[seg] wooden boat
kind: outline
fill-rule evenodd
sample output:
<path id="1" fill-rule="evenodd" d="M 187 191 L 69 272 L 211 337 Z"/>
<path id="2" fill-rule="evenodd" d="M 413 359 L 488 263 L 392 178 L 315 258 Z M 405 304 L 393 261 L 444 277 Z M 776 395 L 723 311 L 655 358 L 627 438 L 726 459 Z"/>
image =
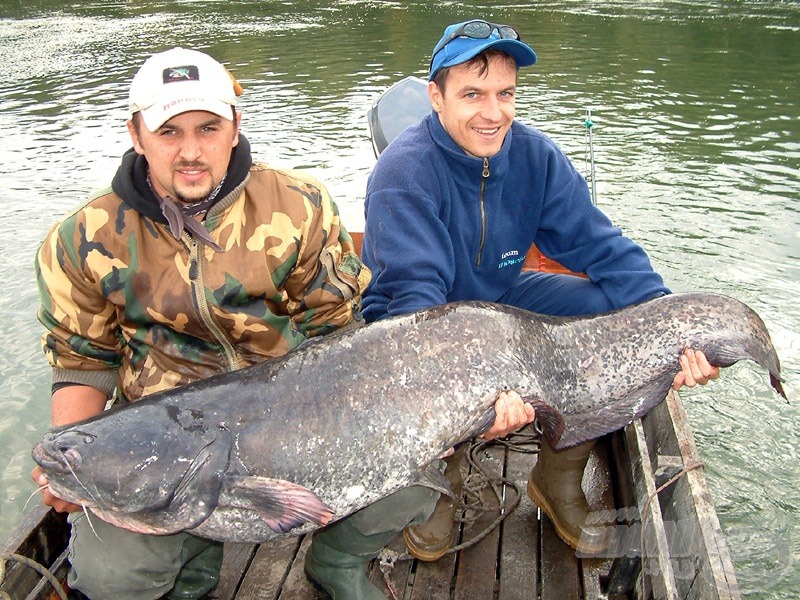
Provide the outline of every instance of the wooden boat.
<path id="1" fill-rule="evenodd" d="M 582 599 L 733 600 L 741 598 L 731 558 L 715 510 L 689 423 L 678 393 L 672 391 L 663 402 L 642 419 L 600 440 L 593 452 L 584 480 L 584 489 L 598 522 L 609 528 L 614 544 L 600 557 L 581 557 L 561 541 L 548 518 L 524 494 L 528 474 L 536 459 L 529 447 L 493 443 L 473 448 L 470 474 L 479 471 L 494 481 L 508 483 L 483 486 L 476 491 L 485 508 L 462 526 L 458 550 L 431 564 L 401 558 L 383 575 L 377 560 L 371 567 L 370 577 L 398 598 L 426 600 L 513 600 Z M 327 597 L 314 589 L 303 575 L 303 559 L 311 538 L 303 536 L 262 544 L 227 544 L 220 584 L 207 596 L 207 600 L 321 600 Z M 68 566 L 67 549 L 69 533 L 66 517 L 40 506 L 30 511 L 16 531 L 0 546 L 0 554 L 8 561 L 4 571 L 0 570 L 0 597 L 6 592 L 12 600 L 47 600 L 60 597 L 55 589 L 63 587 Z M 563 267 L 541 255 L 534 246 L 527 254 L 525 269 L 565 273 Z M 406 89 L 395 86 L 393 91 L 419 96 L 419 84 L 414 82 Z M 400 539 L 390 546 L 399 556 L 405 552 Z M 371 128 L 379 122 L 371 110 Z M 360 249 L 361 234 L 353 236 Z M 375 146 L 379 153 L 387 139 Z"/>

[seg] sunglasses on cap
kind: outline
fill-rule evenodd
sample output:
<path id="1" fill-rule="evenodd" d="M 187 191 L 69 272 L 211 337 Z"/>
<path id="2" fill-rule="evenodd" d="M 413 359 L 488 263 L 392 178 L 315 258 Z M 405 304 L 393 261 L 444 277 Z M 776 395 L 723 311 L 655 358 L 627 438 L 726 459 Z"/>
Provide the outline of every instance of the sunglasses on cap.
<path id="1" fill-rule="evenodd" d="M 432 54 L 432 58 L 448 44 L 455 39 L 459 37 L 467 37 L 475 39 L 484 39 L 489 38 L 494 30 L 498 32 L 500 39 L 505 39 L 520 40 L 520 37 L 516 30 L 509 26 L 491 23 L 483 20 L 475 20 L 464 23 L 460 26 L 446 38 L 440 41 L 434 49 Z"/>

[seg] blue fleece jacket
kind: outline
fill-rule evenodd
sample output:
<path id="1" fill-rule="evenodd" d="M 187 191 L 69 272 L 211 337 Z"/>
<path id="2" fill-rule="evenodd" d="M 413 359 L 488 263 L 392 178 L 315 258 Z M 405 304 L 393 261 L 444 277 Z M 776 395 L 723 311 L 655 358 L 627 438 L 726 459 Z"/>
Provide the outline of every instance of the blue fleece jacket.
<path id="1" fill-rule="evenodd" d="M 534 242 L 543 253 L 573 271 L 586 273 L 592 282 L 598 284 L 616 309 L 669 293 L 643 249 L 621 233 L 592 202 L 585 180 L 553 141 L 541 132 L 514 120 L 499 153 L 487 159 L 469 156 L 450 138 L 434 112 L 399 135 L 380 156 L 368 181 L 365 207 L 366 219 L 362 258 L 374 275 L 363 299 L 363 314 L 368 322 L 458 300 L 497 301 L 518 279 L 529 247 Z"/>

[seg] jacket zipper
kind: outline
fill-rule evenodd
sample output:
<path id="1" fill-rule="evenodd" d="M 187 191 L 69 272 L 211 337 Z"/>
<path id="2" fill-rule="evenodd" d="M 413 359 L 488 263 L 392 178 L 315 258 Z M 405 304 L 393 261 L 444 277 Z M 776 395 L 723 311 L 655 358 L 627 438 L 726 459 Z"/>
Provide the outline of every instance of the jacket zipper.
<path id="1" fill-rule="evenodd" d="M 486 237 L 486 220 L 485 197 L 485 189 L 486 181 L 490 174 L 488 157 L 483 157 L 483 168 L 480 186 L 480 203 L 481 225 L 481 234 L 476 263 L 476 267 L 480 267 L 482 263 L 482 253 L 485 245 Z"/>
<path id="2" fill-rule="evenodd" d="M 201 319 L 217 342 L 222 346 L 230 372 L 240 369 L 240 362 L 232 344 L 214 320 L 206 299 L 202 265 L 200 258 L 200 250 L 202 245 L 184 231 L 182 236 L 190 251 L 190 265 L 189 276 L 192 286 L 194 299 Z"/>

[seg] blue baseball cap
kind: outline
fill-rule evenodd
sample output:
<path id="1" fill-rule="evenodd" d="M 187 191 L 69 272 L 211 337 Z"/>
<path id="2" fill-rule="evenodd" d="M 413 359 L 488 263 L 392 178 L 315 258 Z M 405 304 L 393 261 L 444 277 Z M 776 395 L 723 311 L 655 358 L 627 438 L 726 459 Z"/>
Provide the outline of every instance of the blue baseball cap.
<path id="1" fill-rule="evenodd" d="M 519 36 L 513 28 L 505 25 L 499 25 L 478 19 L 471 20 L 450 25 L 446 28 L 442 37 L 434 48 L 429 75 L 429 80 L 433 80 L 438 72 L 443 68 L 454 66 L 468 61 L 487 49 L 492 48 L 505 52 L 514 58 L 518 68 L 535 64 L 537 60 L 536 55 L 532 48 L 519 40 Z M 474 29 L 483 30 L 478 37 L 465 30 L 465 26 Z"/>

